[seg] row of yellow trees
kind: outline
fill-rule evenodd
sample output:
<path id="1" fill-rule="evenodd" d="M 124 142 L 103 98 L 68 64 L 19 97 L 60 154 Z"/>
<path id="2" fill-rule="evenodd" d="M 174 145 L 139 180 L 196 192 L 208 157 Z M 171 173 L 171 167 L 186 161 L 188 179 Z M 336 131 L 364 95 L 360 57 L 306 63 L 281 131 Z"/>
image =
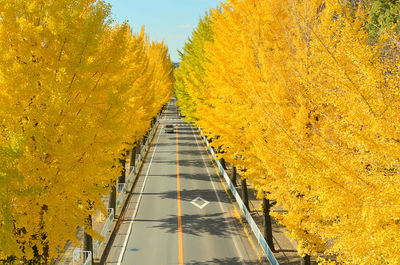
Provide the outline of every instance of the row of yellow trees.
<path id="1" fill-rule="evenodd" d="M 381 31 L 379 39 L 370 44 L 366 27 L 370 6 L 365 4 L 357 6 L 345 1 L 303 0 L 229 0 L 202 19 L 181 54 L 182 61 L 176 72 L 176 93 L 179 105 L 189 121 L 197 122 L 210 137 L 218 138 L 212 144 L 225 152 L 219 155 L 243 171 L 242 175 L 256 187 L 259 196 L 275 200 L 287 211 L 273 214 L 299 242 L 300 255 L 321 255 L 321 263 L 359 264 L 400 264 L 400 178 L 400 66 L 398 50 L 399 39 L 390 27 Z"/>
<path id="2" fill-rule="evenodd" d="M 99 238 L 85 220 L 98 209 L 107 212 L 101 200 L 101 195 L 109 193 L 121 171 L 118 158 L 149 130 L 151 121 L 170 97 L 173 85 L 172 66 L 166 46 L 162 43 L 151 43 L 143 30 L 139 34 L 133 33 L 128 24 L 115 25 L 110 16 L 110 5 L 98 0 L 0 0 L 0 223 L 0 260 L 12 257 L 17 260 L 28 260 L 45 254 L 49 260 L 57 257 L 68 240 L 78 245 L 76 234 L 78 226 L 84 226 L 87 233 Z"/>

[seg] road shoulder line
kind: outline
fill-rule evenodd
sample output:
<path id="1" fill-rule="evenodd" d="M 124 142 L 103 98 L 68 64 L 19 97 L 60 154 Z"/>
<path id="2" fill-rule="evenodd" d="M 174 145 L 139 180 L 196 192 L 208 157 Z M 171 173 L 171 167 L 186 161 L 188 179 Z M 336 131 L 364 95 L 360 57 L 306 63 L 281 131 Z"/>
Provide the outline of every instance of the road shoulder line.
<path id="1" fill-rule="evenodd" d="M 134 212 L 129 222 L 129 226 L 124 242 L 122 246 L 122 249 L 118 259 L 117 265 L 120 265 L 124 256 L 125 253 L 128 240 L 131 234 L 132 226 L 133 226 L 134 218 L 136 217 L 137 211 L 139 207 L 142 196 L 146 183 L 151 166 L 154 156 L 156 152 L 158 142 L 161 135 L 161 131 L 158 131 L 158 135 L 152 155 L 151 160 L 150 160 L 142 186 Z"/>
<path id="2" fill-rule="evenodd" d="M 219 206 L 222 212 L 226 212 L 221 202 L 221 200 L 214 183 L 210 172 L 206 163 L 204 159 L 203 153 L 201 151 L 202 151 L 199 144 L 195 132 L 194 134 L 193 126 L 192 128 L 192 132 L 196 142 L 196 145 L 198 149 L 200 152 L 200 155 L 202 159 L 204 166 L 205 167 L 210 180 L 211 184 L 213 188 L 219 203 Z M 235 237 L 232 237 L 233 242 L 238 253 L 241 259 L 241 263 L 244 264 L 243 261 L 243 254 L 240 249 L 238 245 L 238 243 Z M 228 226 L 232 226 L 231 222 L 226 222 L 230 225 Z"/>

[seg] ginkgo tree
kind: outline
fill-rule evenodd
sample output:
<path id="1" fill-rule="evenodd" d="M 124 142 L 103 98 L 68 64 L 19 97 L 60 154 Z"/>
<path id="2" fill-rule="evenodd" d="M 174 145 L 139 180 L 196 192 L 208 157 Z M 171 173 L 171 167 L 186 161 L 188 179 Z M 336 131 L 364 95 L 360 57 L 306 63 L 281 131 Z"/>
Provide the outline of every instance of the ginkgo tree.
<path id="1" fill-rule="evenodd" d="M 181 88 L 196 104 L 195 116 L 203 130 L 211 136 L 218 135 L 218 140 L 211 143 L 224 149 L 224 159 L 244 170 L 243 176 L 252 182 L 260 196 L 275 200 L 285 209 L 285 213 L 277 212 L 273 215 L 287 227 L 293 237 L 299 240 L 299 253 L 309 261 L 309 256 L 324 253 L 321 257 L 333 257 L 332 263 L 355 264 L 399 264 L 400 254 L 397 247 L 399 231 L 398 221 L 400 201 L 397 197 L 399 160 L 398 149 L 399 96 L 398 89 L 398 55 L 394 47 L 399 41 L 394 27 L 386 27 L 376 43 L 371 43 L 366 26 L 371 6 L 315 0 L 289 1 L 255 0 L 233 0 L 221 4 L 220 9 L 211 12 L 212 41 L 205 42 L 205 54 L 198 58 L 205 71 L 204 84 L 196 86 L 197 92 L 189 86 Z M 202 100 L 196 100 L 196 94 L 208 96 Z M 191 81 L 193 75 L 187 73 L 185 78 Z"/>
<path id="2" fill-rule="evenodd" d="M 87 218 L 98 210 L 106 211 L 100 196 L 108 193 L 121 171 L 116 159 L 148 130 L 152 119 L 169 99 L 172 89 L 172 65 L 164 43 L 151 43 L 143 30 L 134 34 L 127 23 L 113 26 L 110 16 L 110 6 L 102 1 L 88 0 L 38 1 L 0 0 L 0 123 L 1 129 L 0 160 L 0 259 L 30 260 L 36 258 L 36 263 L 57 258 L 67 241 L 71 241 L 77 246 L 81 245 L 76 238 L 76 227 L 85 226 L 85 231 L 96 238 L 101 238 L 88 226 Z"/>
<path id="3" fill-rule="evenodd" d="M 203 93 L 207 90 L 206 86 L 205 73 L 206 71 L 204 67 L 205 55 L 204 47 L 205 43 L 212 40 L 213 35 L 210 18 L 207 13 L 203 18 L 201 18 L 196 29 L 192 32 L 192 37 L 184 46 L 179 68 L 175 72 L 175 79 L 174 90 L 178 100 L 177 104 L 182 108 L 181 110 L 184 115 L 186 120 L 189 122 L 197 120 L 196 113 L 196 108 L 198 104 L 200 105 L 208 95 Z"/>

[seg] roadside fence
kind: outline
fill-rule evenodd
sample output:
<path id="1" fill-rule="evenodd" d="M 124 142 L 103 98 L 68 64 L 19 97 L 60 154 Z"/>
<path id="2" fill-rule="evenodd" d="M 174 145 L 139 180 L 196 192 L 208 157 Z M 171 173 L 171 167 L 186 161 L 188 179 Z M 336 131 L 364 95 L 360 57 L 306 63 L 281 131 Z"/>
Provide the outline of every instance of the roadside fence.
<path id="1" fill-rule="evenodd" d="M 266 255 L 268 260 L 271 265 L 279 265 L 279 264 L 270 248 L 269 247 L 266 241 L 255 222 L 250 213 L 244 204 L 239 194 L 230 179 L 228 175 L 217 158 L 214 151 L 210 145 L 207 139 L 204 135 L 200 127 L 198 127 L 199 132 L 200 131 L 202 138 L 206 145 L 209 151 L 216 163 L 218 167 L 220 172 L 223 176 L 230 189 L 246 219 L 246 220 L 250 226 L 252 231 L 260 245 Z"/>
<path id="2" fill-rule="evenodd" d="M 104 225 L 100 233 L 103 238 L 104 238 L 111 225 L 111 224 L 114 219 L 114 210 L 113 208 L 109 208 L 107 209 L 108 213 L 108 216 Z M 99 251 L 102 246 L 104 242 L 105 241 L 95 240 L 93 246 L 93 256 L 96 258 L 99 253 Z"/>
<path id="3" fill-rule="evenodd" d="M 94 259 L 100 258 L 102 253 L 101 254 L 101 249 L 103 245 L 106 241 L 106 237 L 107 233 L 111 228 L 111 226 L 115 217 L 119 212 L 124 201 L 127 197 L 127 190 L 132 186 L 135 179 L 144 161 L 143 161 L 145 156 L 148 151 L 151 142 L 156 132 L 157 126 L 159 122 L 160 115 L 157 115 L 156 121 L 152 129 L 148 132 L 148 136 L 146 142 L 142 147 L 138 155 L 134 166 L 128 166 L 129 170 L 129 174 L 126 179 L 126 183 L 117 183 L 116 189 L 119 194 L 116 200 L 116 212 L 112 209 L 108 207 L 108 216 L 102 228 L 100 233 L 104 240 L 94 240 L 93 245 L 93 255 Z M 85 263 L 74 263 L 74 265 L 88 265 L 93 263 L 90 259 L 90 263 Z"/>
<path id="4" fill-rule="evenodd" d="M 92 265 L 91 251 L 83 251 L 79 248 L 75 248 L 73 252 L 73 265 Z"/>

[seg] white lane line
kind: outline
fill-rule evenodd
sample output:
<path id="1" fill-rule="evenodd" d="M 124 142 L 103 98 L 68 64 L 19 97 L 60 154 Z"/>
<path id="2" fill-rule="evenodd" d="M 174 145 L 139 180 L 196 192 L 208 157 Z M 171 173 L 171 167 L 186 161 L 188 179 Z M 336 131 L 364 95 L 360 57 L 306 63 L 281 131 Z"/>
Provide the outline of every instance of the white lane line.
<path id="1" fill-rule="evenodd" d="M 130 222 L 127 234 L 126 234 L 124 242 L 122 246 L 122 250 L 118 259 L 117 265 L 120 265 L 121 263 L 126 250 L 127 243 L 131 233 L 133 223 L 137 213 L 144 189 L 148 176 L 151 166 L 154 156 L 156 152 L 158 142 L 161 135 L 161 129 L 157 138 L 157 139 L 153 153 L 146 172 L 145 178 L 143 182 L 143 186 L 142 186 L 138 200 L 133 214 L 129 222 Z"/>
<path id="2" fill-rule="evenodd" d="M 220 209 L 221 209 L 222 213 L 225 213 L 226 211 L 223 205 L 219 196 L 213 180 L 208 167 L 204 159 L 203 152 L 201 152 L 205 149 L 201 149 L 197 139 L 196 133 L 195 135 L 194 131 L 192 126 L 192 132 L 194 136 L 199 152 L 200 150 L 200 155 L 202 159 L 204 166 L 205 167 L 211 183 L 213 187 L 215 193 L 218 200 Z M 231 237 L 237 252 L 239 255 L 242 264 L 245 265 L 244 261 L 243 254 L 240 249 L 238 245 L 238 243 L 236 239 L 236 236 L 232 235 L 231 236 Z M 231 221 L 229 221 L 224 215 L 224 217 L 228 224 L 230 229 L 233 231 L 236 229 L 232 227 Z"/>

